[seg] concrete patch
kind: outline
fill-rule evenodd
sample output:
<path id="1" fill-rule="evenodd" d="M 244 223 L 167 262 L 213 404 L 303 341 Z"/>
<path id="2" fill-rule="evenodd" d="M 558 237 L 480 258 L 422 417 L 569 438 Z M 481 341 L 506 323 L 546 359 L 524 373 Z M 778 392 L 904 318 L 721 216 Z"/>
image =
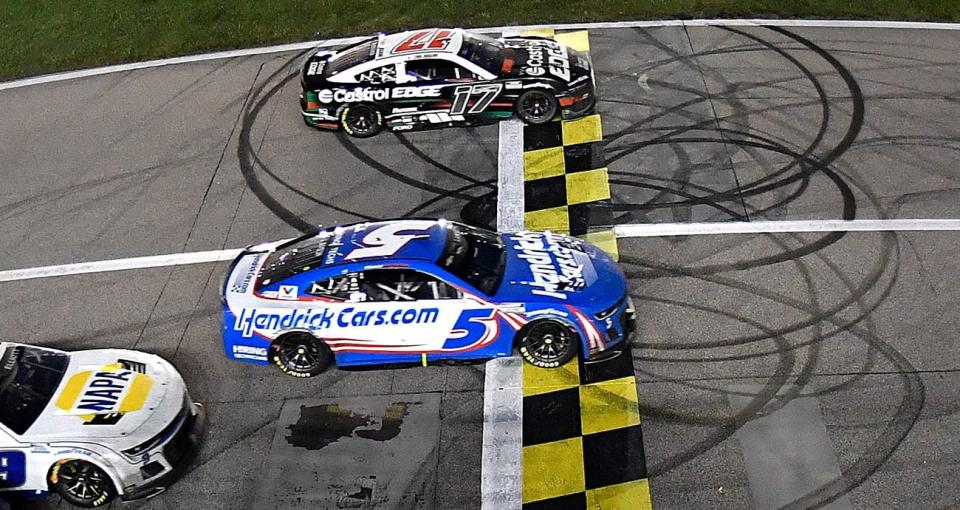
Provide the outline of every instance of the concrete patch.
<path id="1" fill-rule="evenodd" d="M 290 400 L 282 408 L 268 462 L 266 479 L 257 494 L 253 509 L 339 509 L 416 510 L 433 508 L 440 421 L 440 394 L 413 394 L 315 400 Z"/>
<path id="2" fill-rule="evenodd" d="M 756 508 L 761 510 L 779 508 L 810 493 L 842 476 L 823 421 L 817 399 L 812 397 L 793 399 L 785 403 L 776 397 L 766 404 L 772 409 L 761 409 L 756 417 L 738 430 L 736 436 L 742 447 L 748 477 Z M 729 387 L 728 399 L 734 412 L 739 412 L 751 405 L 754 395 L 760 395 L 765 388 L 760 385 L 738 385 Z M 843 496 L 819 508 L 834 510 L 847 510 L 852 508 L 848 498 Z M 784 387 L 779 393 L 787 393 L 790 388 Z"/>

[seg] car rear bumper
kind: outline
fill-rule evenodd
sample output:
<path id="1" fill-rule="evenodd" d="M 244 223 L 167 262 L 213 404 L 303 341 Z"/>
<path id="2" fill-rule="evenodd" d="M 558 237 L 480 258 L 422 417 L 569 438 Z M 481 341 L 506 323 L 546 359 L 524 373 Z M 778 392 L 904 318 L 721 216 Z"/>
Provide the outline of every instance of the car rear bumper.
<path id="1" fill-rule="evenodd" d="M 569 120 L 583 117 L 592 113 L 593 113 L 596 105 L 596 95 L 592 91 L 585 97 L 574 101 L 570 106 L 562 107 L 561 110 L 561 118 L 564 120 Z"/>
<path id="2" fill-rule="evenodd" d="M 301 110 L 301 114 L 306 125 L 317 128 L 335 130 L 339 128 L 339 124 L 336 117 L 331 110 L 329 106 L 324 106 L 320 104 L 316 97 L 316 92 L 305 91 L 300 94 L 299 98 Z"/>

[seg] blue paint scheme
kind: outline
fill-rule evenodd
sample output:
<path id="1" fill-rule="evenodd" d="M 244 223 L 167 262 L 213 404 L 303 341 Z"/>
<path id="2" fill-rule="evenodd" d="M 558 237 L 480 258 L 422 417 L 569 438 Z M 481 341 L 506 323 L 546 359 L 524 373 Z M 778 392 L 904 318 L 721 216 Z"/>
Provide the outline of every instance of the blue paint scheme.
<path id="1" fill-rule="evenodd" d="M 608 348 L 623 341 L 630 333 L 624 326 L 623 314 L 627 314 L 627 279 L 615 261 L 600 249 L 580 240 L 555 234 L 526 232 L 501 234 L 504 244 L 506 260 L 502 283 L 493 296 L 488 296 L 438 265 L 436 261 L 443 252 L 447 236 L 447 223 L 437 222 L 419 237 L 408 239 L 392 256 L 348 260 L 349 255 L 367 247 L 361 242 L 367 234 L 391 222 L 361 224 L 322 230 L 318 235 L 343 235 L 336 256 L 313 268 L 259 288 L 259 294 L 279 292 L 281 286 L 296 286 L 301 298 L 317 280 L 345 274 L 387 267 L 403 267 L 426 273 L 496 305 L 509 304 L 508 310 L 517 305 L 523 305 L 522 317 L 529 321 L 547 318 L 563 321 L 578 333 L 583 343 L 581 351 L 586 358 L 591 355 L 587 342 L 587 332 L 568 307 L 574 307 L 595 326 Z M 427 353 L 427 361 L 483 359 L 511 355 L 514 345 L 514 330 L 502 317 L 497 319 L 500 335 L 489 345 L 467 351 Z M 270 341 L 260 336 L 245 337 L 234 328 L 237 319 L 224 300 L 224 346 L 228 357 L 266 365 L 267 359 L 238 358 L 236 350 L 251 350 L 266 354 Z M 492 308 L 468 309 L 462 311 L 453 329 L 466 332 L 462 338 L 452 332 L 443 345 L 443 349 L 458 349 L 470 345 L 487 332 L 487 327 L 478 320 L 495 314 Z M 342 366 L 422 362 L 420 353 L 337 352 L 336 363 Z M 603 321 L 596 318 L 598 314 L 619 302 L 619 308 Z M 553 286 L 544 282 L 554 277 L 550 271 L 564 278 L 573 275 L 567 281 Z M 322 302 L 299 302 L 302 308 L 320 309 L 327 305 Z M 239 260 L 251 254 L 247 252 L 233 264 L 224 284 L 225 291 Z M 398 230 L 400 235 L 408 235 L 402 230 Z"/>
<path id="2" fill-rule="evenodd" d="M 24 452 L 20 451 L 6 451 L 0 450 L 0 488 L 14 488 L 22 486 L 26 481 L 26 457 Z"/>

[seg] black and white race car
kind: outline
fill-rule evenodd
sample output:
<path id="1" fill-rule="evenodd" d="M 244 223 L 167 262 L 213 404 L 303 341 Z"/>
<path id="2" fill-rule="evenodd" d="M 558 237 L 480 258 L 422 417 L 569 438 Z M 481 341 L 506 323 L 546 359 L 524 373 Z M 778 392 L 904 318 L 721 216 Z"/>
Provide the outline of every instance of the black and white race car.
<path id="1" fill-rule="evenodd" d="M 526 123 L 537 124 L 548 122 L 559 113 L 563 119 L 577 118 L 591 113 L 596 101 L 591 65 L 586 55 L 548 38 L 536 37 L 508 37 L 496 39 L 458 29 L 427 29 L 388 35 L 379 35 L 336 51 L 319 49 L 307 58 L 302 69 L 300 102 L 305 123 L 313 127 L 344 130 L 354 137 L 372 137 L 385 127 L 393 131 L 488 123 L 515 115 Z"/>

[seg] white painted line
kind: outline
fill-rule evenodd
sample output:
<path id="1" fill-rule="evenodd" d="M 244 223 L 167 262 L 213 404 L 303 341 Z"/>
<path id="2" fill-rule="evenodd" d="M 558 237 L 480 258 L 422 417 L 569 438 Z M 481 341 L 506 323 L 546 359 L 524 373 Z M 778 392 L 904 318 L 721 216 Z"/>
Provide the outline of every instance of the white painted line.
<path id="1" fill-rule="evenodd" d="M 960 231 L 960 219 L 880 219 L 866 220 L 814 220 L 780 221 L 730 222 L 696 223 L 663 223 L 618 225 L 614 227 L 616 237 L 622 238 L 738 234 L 800 233 L 811 232 L 867 232 L 890 231 Z"/>
<path id="2" fill-rule="evenodd" d="M 787 27 L 903 29 L 930 30 L 960 30 L 960 23 L 907 22 L 855 20 L 824 20 L 740 19 L 720 20 L 700 19 L 696 20 L 668 20 L 577 23 L 476 28 L 471 30 L 482 33 L 518 32 L 522 30 L 550 29 L 563 30 L 641 28 L 692 26 L 752 26 L 765 25 Z M 365 37 L 343 38 L 300 42 L 273 46 L 208 53 L 87 69 L 39 76 L 0 83 L 0 91 L 47 83 L 155 67 L 229 58 L 304 50 L 323 45 L 328 46 L 346 44 L 360 40 Z"/>
<path id="3" fill-rule="evenodd" d="M 522 506 L 522 423 L 523 417 L 522 360 L 518 357 L 493 359 L 485 364 L 484 404 L 482 449 L 481 510 L 520 510 Z"/>
<path id="4" fill-rule="evenodd" d="M 499 123 L 498 182 L 498 194 L 497 227 L 499 231 L 518 231 L 524 229 L 524 215 L 525 199 L 524 195 L 523 142 L 523 123 L 515 118 Z"/>
<path id="5" fill-rule="evenodd" d="M 131 63 L 44 75 L 7 82 L 0 82 L 0 91 L 29 86 L 127 71 L 222 59 L 305 50 L 324 45 L 331 45 L 347 44 L 364 39 L 364 37 L 352 37 L 348 38 L 302 42 L 273 46 L 256 48 L 233 50 Z"/>
<path id="6" fill-rule="evenodd" d="M 523 417 L 522 360 L 517 357 L 493 359 L 485 364 L 484 411 L 481 476 L 481 510 L 522 510 L 522 427 Z M 512 119 L 499 123 L 497 228 L 501 231 L 518 231 L 524 228 L 523 124 L 518 120 Z M 505 35 L 516 35 L 520 30 L 511 28 L 503 31 Z"/>
<path id="7" fill-rule="evenodd" d="M 232 260 L 240 254 L 241 248 L 240 249 L 222 250 L 154 256 L 90 262 L 25 269 L 0 271 L 0 282 L 5 282 L 74 275 L 173 266 L 218 262 Z"/>

